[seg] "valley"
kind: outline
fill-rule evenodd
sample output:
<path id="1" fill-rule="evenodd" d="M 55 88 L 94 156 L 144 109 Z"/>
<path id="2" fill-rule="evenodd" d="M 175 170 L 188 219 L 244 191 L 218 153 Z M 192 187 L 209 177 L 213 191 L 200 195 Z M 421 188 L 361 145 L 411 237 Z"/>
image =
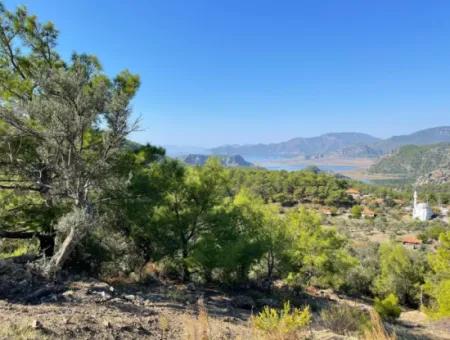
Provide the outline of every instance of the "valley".
<path id="1" fill-rule="evenodd" d="M 448 172 L 450 155 L 450 127 L 437 127 L 419 131 L 408 135 L 396 136 L 384 140 L 360 133 L 330 133 L 318 137 L 306 138 L 296 138 L 286 142 L 271 144 L 239 145 L 228 145 L 209 149 L 203 148 L 203 154 L 180 155 L 179 151 L 184 148 L 171 146 L 167 155 L 184 159 L 188 156 L 188 164 L 195 165 L 202 165 L 208 157 L 219 156 L 225 166 L 228 161 L 231 166 L 257 166 L 270 170 L 279 170 L 294 171 L 316 166 L 322 170 L 341 174 L 350 178 L 367 182 L 374 181 L 400 183 L 412 183 L 417 180 L 419 185 L 430 184 L 437 182 L 441 184 L 449 182 L 450 176 Z M 412 164 L 417 161 L 421 158 L 421 164 Z M 200 161 L 193 161 L 195 157 L 203 159 Z M 234 157 L 239 160 L 230 160 Z"/>

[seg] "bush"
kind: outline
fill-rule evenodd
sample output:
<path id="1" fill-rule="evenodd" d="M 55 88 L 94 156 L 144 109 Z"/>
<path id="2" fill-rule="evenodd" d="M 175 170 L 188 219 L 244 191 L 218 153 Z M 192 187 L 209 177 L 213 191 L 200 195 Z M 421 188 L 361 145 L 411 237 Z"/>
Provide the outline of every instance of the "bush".
<path id="1" fill-rule="evenodd" d="M 320 314 L 323 326 L 330 329 L 336 333 L 343 335 L 354 332 L 361 332 L 367 327 L 369 323 L 369 319 L 367 314 L 361 310 L 356 307 L 350 306 L 346 304 L 341 305 L 334 305 L 329 308 L 323 310 Z"/>
<path id="2" fill-rule="evenodd" d="M 374 281 L 373 288 L 375 295 L 385 297 L 393 293 L 399 300 L 401 304 L 408 305 L 412 307 L 417 307 L 420 302 L 420 287 L 424 281 L 424 274 L 426 270 L 426 264 L 423 252 L 418 252 L 404 247 L 403 245 L 391 242 L 392 243 L 384 243 L 380 246 L 379 253 L 379 257 L 380 271 Z"/>
<path id="3" fill-rule="evenodd" d="M 157 267 L 160 278 L 164 279 L 175 280 L 181 280 L 182 276 L 182 266 L 179 261 L 174 260 L 168 257 L 161 259 L 157 264 Z"/>
<path id="4" fill-rule="evenodd" d="M 431 270 L 424 287 L 427 294 L 431 298 L 427 309 L 427 312 L 434 318 L 450 317 L 450 268 L 449 264 L 450 256 L 450 232 L 446 233 L 442 233 L 439 238 L 439 245 L 434 253 L 430 254 L 428 257 L 428 262 Z"/>
<path id="5" fill-rule="evenodd" d="M 129 241 L 123 234 L 109 230 L 100 226 L 93 228 L 83 241 L 78 244 L 74 251 L 72 256 L 66 263 L 66 268 L 72 272 L 87 274 L 99 278 L 110 278 L 130 273 L 143 266 L 143 260 L 132 242 Z"/>
<path id="6" fill-rule="evenodd" d="M 347 295 L 356 296 L 371 296 L 372 294 L 371 286 L 375 278 L 379 273 L 378 244 L 370 243 L 364 243 L 364 245 L 353 248 L 354 255 L 359 261 L 358 265 L 350 269 L 345 280 L 343 287 L 341 288 Z"/>
<path id="7" fill-rule="evenodd" d="M 1 240 L 0 238 L 0 259 L 4 259 L 14 257 L 30 254 L 37 255 L 39 254 L 39 244 L 36 239 L 28 240 L 19 240 L 11 239 Z"/>
<path id="8" fill-rule="evenodd" d="M 276 338 L 287 336 L 294 336 L 311 323 L 311 313 L 308 305 L 303 309 L 291 308 L 289 301 L 284 304 L 283 309 L 279 311 L 273 308 L 266 306 L 253 320 L 253 324 L 256 329 L 271 337 Z"/>
<path id="9" fill-rule="evenodd" d="M 430 307 L 425 309 L 428 315 L 435 319 L 445 318 L 446 317 L 450 317 L 450 279 L 448 280 L 444 280 L 436 284 L 433 288 L 433 296 L 432 294 L 433 299 Z"/>
<path id="10" fill-rule="evenodd" d="M 398 303 L 399 301 L 397 297 L 393 294 L 389 294 L 387 297 L 382 300 L 376 297 L 374 307 L 383 320 L 393 321 L 399 317 L 401 313 L 401 309 Z"/>
<path id="11" fill-rule="evenodd" d="M 351 208 L 351 213 L 353 218 L 357 218 L 357 219 L 361 218 L 363 209 L 360 205 L 356 205 Z"/>

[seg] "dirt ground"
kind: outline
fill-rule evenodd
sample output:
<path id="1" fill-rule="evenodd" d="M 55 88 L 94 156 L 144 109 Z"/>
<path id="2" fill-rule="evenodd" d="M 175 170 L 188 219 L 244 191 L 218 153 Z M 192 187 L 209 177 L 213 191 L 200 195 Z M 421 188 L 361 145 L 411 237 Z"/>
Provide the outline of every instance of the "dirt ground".
<path id="1" fill-rule="evenodd" d="M 130 284 L 110 284 L 93 279 L 72 277 L 62 282 L 41 282 L 29 277 L 22 279 L 18 270 L 10 272 L 11 268 L 3 264 L 0 268 L 0 339 L 203 339 L 260 339 L 251 326 L 251 317 L 265 305 L 278 305 L 281 300 L 254 290 L 224 291 L 213 288 L 157 282 L 148 283 L 144 285 Z M 356 308 L 371 309 L 370 303 L 336 295 L 330 291 L 312 290 L 301 296 L 289 298 L 296 305 L 309 305 L 314 313 L 312 325 L 304 334 L 304 338 L 313 339 L 355 339 L 355 336 L 341 336 L 323 328 L 318 317 L 319 309 L 334 304 L 350 304 Z M 405 311 L 397 324 L 388 326 L 401 339 L 450 339 L 450 320 L 435 322 L 428 321 L 424 314 L 417 311 Z M 12 282 L 6 282 L 9 276 Z"/>

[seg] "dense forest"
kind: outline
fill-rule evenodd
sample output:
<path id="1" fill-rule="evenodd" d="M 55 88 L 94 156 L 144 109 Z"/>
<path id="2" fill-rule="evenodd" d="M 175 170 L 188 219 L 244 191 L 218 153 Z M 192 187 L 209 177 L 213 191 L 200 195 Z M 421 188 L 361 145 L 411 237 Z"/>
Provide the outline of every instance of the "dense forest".
<path id="1" fill-rule="evenodd" d="M 139 77 L 126 70 L 111 79 L 103 70 L 96 56 L 74 53 L 70 60 L 63 60 L 56 51 L 58 32 L 51 23 L 41 23 L 23 8 L 11 13 L 2 7 L 0 14 L 0 155 L 0 234 L 2 249 L 1 258 L 34 253 L 33 268 L 44 278 L 55 280 L 63 273 L 80 273 L 101 278 L 140 273 L 151 262 L 162 275 L 175 281 L 234 288 L 252 284 L 271 290 L 276 281 L 282 281 L 295 292 L 302 292 L 309 287 L 326 288 L 353 296 L 373 298 L 376 309 L 385 320 L 398 318 L 400 305 L 426 310 L 432 318 L 450 316 L 450 232 L 445 226 L 426 238 L 435 241 L 435 251 L 429 252 L 407 248 L 393 241 L 359 247 L 332 226 L 323 224 L 323 217 L 313 205 L 348 210 L 357 205 L 348 188 L 357 188 L 363 193 L 388 201 L 408 197 L 411 193 L 356 182 L 312 168 L 294 172 L 225 168 L 218 159 L 209 159 L 204 166 L 188 166 L 166 156 L 160 147 L 131 145 L 127 139 L 138 125 L 130 120 L 130 103 L 139 87 Z"/>

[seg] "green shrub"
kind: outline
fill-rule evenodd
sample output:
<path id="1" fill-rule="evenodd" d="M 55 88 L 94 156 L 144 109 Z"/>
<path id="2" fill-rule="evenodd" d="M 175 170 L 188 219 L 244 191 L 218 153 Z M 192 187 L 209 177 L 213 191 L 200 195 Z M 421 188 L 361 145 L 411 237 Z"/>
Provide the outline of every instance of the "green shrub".
<path id="1" fill-rule="evenodd" d="M 438 319 L 448 317 L 450 317 L 450 279 L 448 280 L 444 280 L 435 285 L 433 292 L 433 299 L 430 307 L 425 309 L 428 315 L 434 319 Z"/>
<path id="2" fill-rule="evenodd" d="M 393 321 L 399 317 L 401 313 L 401 309 L 398 302 L 399 302 L 398 298 L 394 294 L 390 294 L 382 300 L 378 298 L 375 299 L 374 308 L 379 314 L 383 320 Z"/>
<path id="3" fill-rule="evenodd" d="M 426 311 L 434 318 L 450 317 L 450 268 L 449 264 L 450 260 L 450 232 L 446 233 L 442 233 L 439 238 L 439 245 L 434 253 L 430 254 L 428 257 L 428 262 L 431 269 L 423 289 L 430 298 Z"/>
<path id="4" fill-rule="evenodd" d="M 363 209 L 360 205 L 356 205 L 351 208 L 351 213 L 353 218 L 361 218 Z"/>
<path id="5" fill-rule="evenodd" d="M 3 259 L 15 257 L 31 254 L 38 255 L 39 253 L 39 245 L 36 239 L 30 240 L 4 240 L 0 245 L 0 259 Z"/>
<path id="6" fill-rule="evenodd" d="M 166 257 L 161 260 L 157 262 L 157 264 L 159 275 L 162 279 L 176 280 L 180 280 L 182 276 L 182 266 L 180 262 L 175 260 L 168 257 Z"/>
<path id="7" fill-rule="evenodd" d="M 294 335 L 302 330 L 311 323 L 311 313 L 308 305 L 303 309 L 291 308 L 289 301 L 284 304 L 283 309 L 279 311 L 276 309 L 266 306 L 257 316 L 253 318 L 253 327 L 269 336 L 274 337 L 285 335 Z"/>
<path id="8" fill-rule="evenodd" d="M 398 298 L 400 303 L 414 307 L 418 306 L 420 302 L 420 287 L 424 281 L 424 274 L 426 270 L 426 264 L 424 254 L 407 248 L 400 244 L 392 242 L 382 243 L 379 249 L 379 259 L 380 271 L 373 283 L 373 290 L 376 296 L 386 297 L 390 294 L 394 294 Z"/>
<path id="9" fill-rule="evenodd" d="M 323 310 L 320 314 L 321 320 L 323 325 L 328 329 L 330 329 L 336 333 L 343 335 L 355 332 L 361 332 L 368 326 L 369 322 L 369 318 L 367 314 L 358 308 L 353 306 L 350 306 L 346 304 L 340 305 L 334 305 L 328 308 Z"/>

